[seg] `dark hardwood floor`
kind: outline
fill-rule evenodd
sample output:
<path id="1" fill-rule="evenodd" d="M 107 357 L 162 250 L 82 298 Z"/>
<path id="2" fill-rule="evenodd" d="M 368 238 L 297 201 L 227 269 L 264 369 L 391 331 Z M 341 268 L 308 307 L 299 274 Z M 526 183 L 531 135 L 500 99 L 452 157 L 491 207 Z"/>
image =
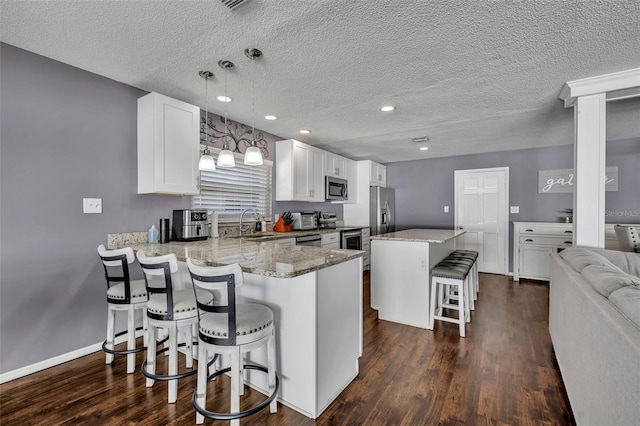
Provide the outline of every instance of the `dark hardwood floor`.
<path id="1" fill-rule="evenodd" d="M 575 425 L 553 352 L 548 331 L 548 283 L 522 280 L 519 284 L 504 276 L 481 274 L 479 297 L 464 339 L 459 337 L 457 324 L 437 323 L 434 332 L 378 320 L 376 311 L 369 308 L 369 279 L 365 273 L 364 307 L 364 353 L 360 361 L 360 375 L 317 420 L 312 420 L 279 403 L 278 414 L 269 414 L 268 410 L 242 420 L 242 424 L 277 425 Z M 105 365 L 103 352 L 99 352 L 65 364 L 0 385 L 0 424 L 5 425 L 55 425 L 59 424 L 132 425 L 194 424 L 195 416 L 191 399 L 196 380 L 195 376 L 180 381 L 177 404 L 167 404 L 167 383 L 159 382 L 147 389 L 138 368 L 135 374 L 126 375 L 126 357 L 117 357 L 112 365 Z M 228 379 L 223 377 L 210 385 L 208 409 L 228 410 Z M 264 397 L 248 388 L 242 404 L 252 404 Z M 223 392 L 221 398 L 213 399 L 217 392 Z M 206 420 L 205 424 L 223 423 Z M 143 354 L 138 354 L 138 361 L 142 362 Z M 184 360 L 181 354 L 181 365 L 184 370 Z"/>

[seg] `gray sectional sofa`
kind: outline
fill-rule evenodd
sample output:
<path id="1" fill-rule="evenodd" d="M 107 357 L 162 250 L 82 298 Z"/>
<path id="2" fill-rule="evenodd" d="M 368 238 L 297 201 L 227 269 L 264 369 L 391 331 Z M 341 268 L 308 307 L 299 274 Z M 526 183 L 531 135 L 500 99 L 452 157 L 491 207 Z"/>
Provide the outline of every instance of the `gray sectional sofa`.
<path id="1" fill-rule="evenodd" d="M 556 357 L 576 422 L 581 426 L 620 425 L 640 425 L 640 254 L 600 249 L 573 247 L 552 255 L 550 287 L 549 328 Z"/>

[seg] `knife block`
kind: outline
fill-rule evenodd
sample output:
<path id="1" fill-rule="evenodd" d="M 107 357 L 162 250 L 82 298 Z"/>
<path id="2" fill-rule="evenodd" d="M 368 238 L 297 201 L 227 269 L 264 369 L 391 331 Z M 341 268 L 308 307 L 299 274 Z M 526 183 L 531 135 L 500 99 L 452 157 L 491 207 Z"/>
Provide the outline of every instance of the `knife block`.
<path id="1" fill-rule="evenodd" d="M 283 218 L 279 218 L 273 228 L 275 232 L 290 232 L 291 230 L 291 225 L 285 225 L 284 222 Z"/>

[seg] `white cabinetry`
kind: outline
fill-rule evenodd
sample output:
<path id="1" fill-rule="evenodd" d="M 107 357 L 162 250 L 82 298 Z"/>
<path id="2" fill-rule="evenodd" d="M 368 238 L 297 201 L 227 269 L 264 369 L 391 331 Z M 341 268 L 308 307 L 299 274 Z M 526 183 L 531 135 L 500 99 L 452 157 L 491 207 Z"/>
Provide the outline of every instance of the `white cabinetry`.
<path id="1" fill-rule="evenodd" d="M 339 177 L 337 178 L 347 179 L 347 166 L 346 164 L 347 160 L 346 158 L 330 152 L 324 151 L 324 157 L 325 175 L 328 176 Z"/>
<path id="2" fill-rule="evenodd" d="M 147 193 L 181 195 L 191 195 L 199 193 L 198 184 L 199 173 L 198 168 L 200 141 L 200 109 L 195 106 L 173 99 L 157 93 L 151 93 L 138 99 L 138 132 L 137 151 L 138 173 L 138 194 Z"/>
<path id="3" fill-rule="evenodd" d="M 550 274 L 550 255 L 573 245 L 573 224 L 557 223 L 523 222 L 514 222 L 514 244 L 513 253 L 514 281 L 519 281 L 520 277 L 543 280 L 549 280 Z"/>
<path id="4" fill-rule="evenodd" d="M 363 270 L 370 270 L 370 257 L 371 253 L 370 238 L 370 228 L 367 227 L 362 229 L 362 245 L 361 249 L 366 252 L 363 258 Z"/>
<path id="5" fill-rule="evenodd" d="M 276 151 L 276 201 L 311 201 L 315 202 L 324 201 L 324 151 L 296 140 L 291 139 L 277 142 Z"/>
<path id="6" fill-rule="evenodd" d="M 375 186 L 379 186 L 386 187 L 386 166 L 380 164 L 369 160 L 364 160 L 369 163 L 369 175 L 370 185 Z"/>
<path id="7" fill-rule="evenodd" d="M 323 248 L 340 249 L 340 232 L 333 232 L 329 233 L 321 234 L 321 247 Z"/>

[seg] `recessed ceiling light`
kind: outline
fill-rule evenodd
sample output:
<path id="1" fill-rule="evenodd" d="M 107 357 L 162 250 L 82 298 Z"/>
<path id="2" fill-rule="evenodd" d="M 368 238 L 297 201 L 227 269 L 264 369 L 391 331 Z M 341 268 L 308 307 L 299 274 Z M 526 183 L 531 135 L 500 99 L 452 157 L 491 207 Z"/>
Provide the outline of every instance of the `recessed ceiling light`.
<path id="1" fill-rule="evenodd" d="M 428 147 L 420 147 L 419 149 L 422 151 L 426 151 L 430 148 Z"/>
<path id="2" fill-rule="evenodd" d="M 395 107 L 393 106 L 384 106 L 379 109 L 384 112 L 389 112 L 395 110 Z"/>
<path id="3" fill-rule="evenodd" d="M 304 134 L 310 134 L 311 132 L 312 131 L 305 129 L 303 129 L 299 131 L 299 133 Z"/>
<path id="4" fill-rule="evenodd" d="M 217 100 L 219 100 L 221 102 L 227 103 L 232 101 L 232 98 L 225 96 L 224 96 L 220 95 L 222 96 L 217 96 Z"/>
<path id="5" fill-rule="evenodd" d="M 278 117 L 274 115 L 266 115 L 264 118 L 267 120 L 277 120 Z"/>

